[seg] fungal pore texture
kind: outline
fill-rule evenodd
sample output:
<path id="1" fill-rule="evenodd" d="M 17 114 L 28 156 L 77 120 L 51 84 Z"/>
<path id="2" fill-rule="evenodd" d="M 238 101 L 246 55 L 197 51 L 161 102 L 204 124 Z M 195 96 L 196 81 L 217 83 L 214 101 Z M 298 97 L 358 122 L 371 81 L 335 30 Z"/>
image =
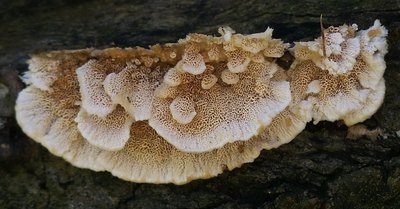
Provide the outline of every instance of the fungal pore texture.
<path id="1" fill-rule="evenodd" d="M 295 90 L 294 97 L 302 97 L 299 99 L 309 101 L 313 104 L 312 116 L 315 124 L 322 120 L 332 121 L 343 120 L 346 125 L 352 125 L 363 121 L 372 116 L 383 102 L 385 87 L 383 73 L 386 67 L 384 57 L 387 52 L 387 45 L 386 41 L 387 31 L 377 19 L 373 26 L 366 30 L 357 31 L 357 25 L 354 24 L 350 26 L 346 25 L 335 27 L 331 26 L 323 31 L 326 41 L 326 55 L 324 56 L 322 50 L 322 37 L 318 38 L 314 41 L 306 42 L 299 42 L 291 49 L 294 54 L 296 60 L 291 67 L 292 86 Z"/>
<path id="2" fill-rule="evenodd" d="M 288 70 L 284 70 L 275 62 L 288 50 L 289 44 L 272 37 L 273 30 L 269 27 L 265 32 L 246 35 L 239 34 L 228 27 L 219 28 L 220 37 L 200 34 L 191 34 L 175 43 L 162 45 L 158 44 L 147 48 L 110 48 L 102 50 L 91 49 L 56 51 L 34 55 L 28 62 L 30 70 L 21 77 L 28 86 L 19 94 L 16 104 L 16 118 L 23 131 L 34 140 L 47 148 L 53 154 L 62 157 L 75 166 L 100 171 L 105 170 L 122 179 L 135 182 L 183 184 L 195 179 L 209 178 L 252 161 L 259 155 L 262 149 L 272 149 L 291 141 L 303 130 L 308 122 L 343 120 L 349 126 L 363 121 L 373 115 L 382 103 L 385 90 L 383 75 L 385 68 L 384 56 L 387 52 L 387 31 L 377 19 L 373 26 L 366 30 L 358 31 L 357 25 L 331 26 L 323 31 L 323 36 L 308 42 L 296 42 L 293 48 L 289 49 L 296 59 Z"/>

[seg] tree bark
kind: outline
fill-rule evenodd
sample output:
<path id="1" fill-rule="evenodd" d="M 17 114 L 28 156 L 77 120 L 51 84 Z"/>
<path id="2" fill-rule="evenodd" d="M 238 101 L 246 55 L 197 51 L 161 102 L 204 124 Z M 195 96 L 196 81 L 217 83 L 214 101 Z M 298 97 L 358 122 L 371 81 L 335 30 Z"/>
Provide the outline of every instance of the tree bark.
<path id="1" fill-rule="evenodd" d="M 200 1 L 178 0 L 159 0 L 146 2 L 121 0 L 79 1 L 55 0 L 20 0 L 0 2 L 0 208 L 84 208 L 88 209 L 119 208 L 262 208 L 270 209 L 287 208 L 400 208 L 400 21 L 400 1 L 381 0 L 327 1 L 309 0 L 303 1 L 259 0 L 239 1 L 222 0 Z M 52 50 L 75 49 L 91 47 L 104 48 L 112 46 L 126 47 L 151 45 L 157 43 L 175 42 L 190 32 L 215 34 L 219 26 L 228 25 L 241 33 L 252 33 L 264 31 L 268 26 L 274 28 L 274 36 L 289 42 L 303 39 L 310 40 L 319 36 L 319 14 L 324 14 L 324 26 L 357 23 L 360 29 L 366 29 L 378 18 L 389 30 L 389 52 L 386 57 L 387 67 L 385 75 L 387 90 L 384 104 L 375 115 L 364 123 L 369 129 L 382 128 L 382 136 L 373 140 L 364 137 L 357 140 L 346 139 L 347 127 L 338 123 L 323 122 L 317 125 L 310 125 L 290 143 L 270 151 L 264 151 L 255 162 L 208 180 L 197 180 L 183 186 L 140 184 L 122 181 L 108 173 L 75 168 L 60 158 L 52 155 L 44 148 L 26 137 L 15 122 L 13 109 L 17 93 L 24 87 L 18 76 L 28 68 L 26 62 L 30 54 Z"/>

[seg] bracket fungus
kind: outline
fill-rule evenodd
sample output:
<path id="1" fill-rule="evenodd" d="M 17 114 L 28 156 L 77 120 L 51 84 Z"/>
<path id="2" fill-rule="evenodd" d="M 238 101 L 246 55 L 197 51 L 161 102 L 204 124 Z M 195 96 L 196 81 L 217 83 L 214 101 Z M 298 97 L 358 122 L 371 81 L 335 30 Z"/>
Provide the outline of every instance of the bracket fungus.
<path id="1" fill-rule="evenodd" d="M 145 66 L 137 66 L 131 63 L 127 63 L 127 65 L 121 72 L 108 74 L 103 83 L 105 92 L 109 95 L 113 103 L 121 105 L 136 121 L 147 120 L 151 117 L 151 106 L 155 89 L 163 73 L 161 69 L 158 68 L 152 71 L 151 69 Z"/>
<path id="2" fill-rule="evenodd" d="M 177 48 L 178 54 L 182 54 L 181 60 L 166 72 L 162 83 L 156 91 L 160 92 L 154 99 L 152 115 L 148 122 L 157 132 L 161 136 L 177 148 L 185 152 L 206 152 L 223 146 L 227 143 L 238 141 L 246 141 L 258 134 L 260 130 L 269 125 L 272 119 L 288 105 L 291 99 L 289 83 L 283 80 L 275 79 L 273 75 L 279 66 L 274 63 L 273 58 L 259 54 L 265 59 L 260 63 L 251 62 L 251 56 L 265 49 L 270 41 L 274 41 L 274 46 L 284 49 L 286 45 L 278 41 L 281 45 L 277 46 L 272 36 L 272 29 L 261 35 L 247 37 L 239 34 L 234 34 L 229 30 L 220 37 L 213 37 L 196 34 L 190 34 L 177 45 L 169 45 Z M 218 57 L 218 61 L 214 61 L 208 57 L 208 52 L 212 49 L 221 53 L 214 53 L 212 57 Z M 246 40 L 251 38 L 252 44 L 245 44 L 237 39 Z M 229 50 L 224 49 L 228 44 Z M 224 39 L 228 35 L 228 40 Z"/>
<path id="3" fill-rule="evenodd" d="M 297 42 L 292 49 L 296 60 L 291 67 L 292 79 L 292 84 L 301 83 L 302 92 L 306 86 L 307 88 L 305 100 L 312 101 L 314 107 L 312 112 L 314 123 L 324 120 L 330 121 L 343 120 L 348 126 L 362 121 L 372 116 L 383 102 L 385 88 L 383 74 L 386 67 L 384 60 L 384 56 L 387 52 L 387 45 L 386 41 L 387 31 L 377 19 L 371 28 L 357 32 L 357 25 L 344 25 L 337 27 L 332 26 L 323 31 L 326 42 L 326 56 L 323 55 L 323 44 L 321 37 L 313 41 L 307 42 Z"/>
<path id="4" fill-rule="evenodd" d="M 272 37 L 272 29 L 268 28 L 265 32 L 247 35 L 238 34 L 228 27 L 219 28 L 220 36 L 211 36 L 200 34 L 191 34 L 175 43 L 152 46 L 148 49 L 142 48 L 112 48 L 101 50 L 92 49 L 57 51 L 35 55 L 29 60 L 29 71 L 24 74 L 23 79 L 28 86 L 19 94 L 16 103 L 16 118 L 23 131 L 30 137 L 44 146 L 53 154 L 61 157 L 78 167 L 110 172 L 117 177 L 134 182 L 183 184 L 195 179 L 208 178 L 218 175 L 227 169 L 231 170 L 254 160 L 262 149 L 272 149 L 289 142 L 304 129 L 308 122 L 343 120 L 346 125 L 352 125 L 370 117 L 382 103 L 385 89 L 383 77 L 385 66 L 384 56 L 387 52 L 387 31 L 377 20 L 370 29 L 358 31 L 357 25 L 330 27 L 322 32 L 324 37 L 307 42 L 298 42 L 289 50 L 294 54 L 295 60 L 287 72 L 274 62 L 282 56 L 290 45 Z"/>
<path id="5" fill-rule="evenodd" d="M 113 175 L 129 181 L 157 183 L 169 183 L 182 184 L 195 179 L 201 179 L 213 177 L 221 173 L 226 169 L 231 170 L 240 166 L 244 163 L 251 162 L 259 155 L 262 148 L 263 140 L 260 138 L 256 138 L 243 142 L 241 141 L 227 144 L 223 147 L 209 152 L 197 153 L 192 153 L 182 152 L 159 136 L 147 123 L 141 121 L 133 124 L 131 128 L 131 137 L 124 148 L 118 151 L 105 151 L 100 153 L 98 160 L 101 166 L 110 171 Z"/>

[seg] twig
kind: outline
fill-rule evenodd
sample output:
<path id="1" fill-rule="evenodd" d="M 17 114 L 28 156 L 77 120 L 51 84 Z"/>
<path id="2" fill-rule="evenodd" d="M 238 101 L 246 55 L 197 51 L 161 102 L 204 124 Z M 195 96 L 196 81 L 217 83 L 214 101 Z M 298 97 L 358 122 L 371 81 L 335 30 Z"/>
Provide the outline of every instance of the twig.
<path id="1" fill-rule="evenodd" d="M 326 45 L 325 36 L 324 29 L 322 21 L 322 13 L 320 16 L 320 26 L 322 41 L 323 56 L 326 57 Z"/>

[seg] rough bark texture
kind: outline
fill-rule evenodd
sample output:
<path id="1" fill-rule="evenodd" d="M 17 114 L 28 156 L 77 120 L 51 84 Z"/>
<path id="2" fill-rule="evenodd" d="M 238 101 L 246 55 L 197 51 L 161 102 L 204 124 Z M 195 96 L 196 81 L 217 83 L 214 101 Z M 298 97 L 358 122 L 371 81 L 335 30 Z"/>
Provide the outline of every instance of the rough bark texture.
<path id="1" fill-rule="evenodd" d="M 400 208 L 400 22 L 400 1 L 388 0 L 321 1 L 315 0 L 297 1 L 265 0 L 233 1 L 226 0 L 198 1 L 176 0 L 138 1 L 114 0 L 87 1 L 47 0 L 12 0 L 0 2 L 0 208 L 95 208 L 266 208 Z M 92 47 L 103 48 L 111 46 L 145 46 L 156 43 L 173 42 L 191 32 L 215 34 L 219 26 L 229 25 L 241 33 L 263 32 L 268 25 L 274 28 L 274 36 L 289 41 L 314 38 L 319 35 L 319 16 L 324 13 L 325 25 L 349 23 L 357 23 L 361 29 L 368 27 L 378 17 L 389 30 L 389 53 L 386 57 L 387 69 L 385 76 L 387 83 L 387 92 L 384 104 L 375 116 L 364 123 L 370 128 L 383 128 L 383 136 L 375 140 L 364 138 L 356 140 L 345 139 L 347 128 L 339 123 L 322 123 L 316 126 L 311 125 L 291 143 L 271 151 L 264 151 L 255 162 L 208 180 L 198 180 L 183 186 L 140 184 L 121 181 L 107 173 L 75 168 L 60 158 L 51 155 L 46 149 L 35 143 L 23 134 L 15 122 L 13 108 L 16 95 L 24 87 L 17 76 L 27 69 L 26 61 L 30 54 L 50 50 Z"/>

